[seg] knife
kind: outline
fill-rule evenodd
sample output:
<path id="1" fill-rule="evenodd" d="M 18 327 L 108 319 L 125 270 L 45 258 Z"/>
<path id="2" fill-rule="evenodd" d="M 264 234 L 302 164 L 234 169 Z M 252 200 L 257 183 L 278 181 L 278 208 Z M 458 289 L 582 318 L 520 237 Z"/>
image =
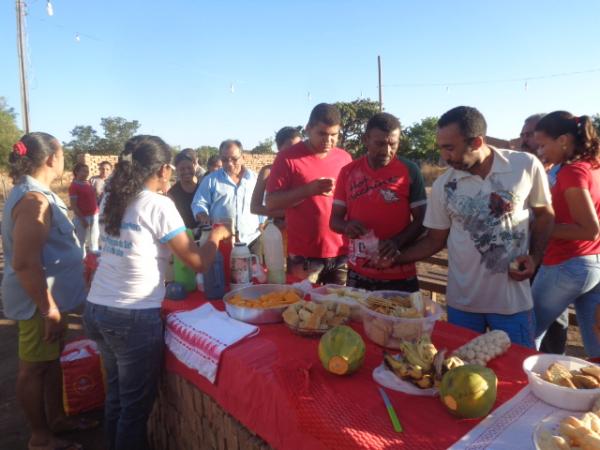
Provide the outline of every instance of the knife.
<path id="1" fill-rule="evenodd" d="M 380 387 L 378 387 L 379 391 L 387 409 L 390 418 L 393 426 L 394 430 L 399 433 L 403 432 L 403 428 L 400 422 L 388 396 L 384 390 Z"/>

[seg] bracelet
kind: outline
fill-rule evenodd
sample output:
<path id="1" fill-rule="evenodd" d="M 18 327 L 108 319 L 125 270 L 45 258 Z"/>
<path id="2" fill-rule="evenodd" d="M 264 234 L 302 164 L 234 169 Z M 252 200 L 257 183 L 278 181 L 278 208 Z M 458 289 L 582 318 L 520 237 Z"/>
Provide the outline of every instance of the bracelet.
<path id="1" fill-rule="evenodd" d="M 40 311 L 41 316 L 44 317 L 48 317 L 50 313 L 56 311 L 58 312 L 60 310 L 56 307 L 50 307 L 45 313 Z"/>

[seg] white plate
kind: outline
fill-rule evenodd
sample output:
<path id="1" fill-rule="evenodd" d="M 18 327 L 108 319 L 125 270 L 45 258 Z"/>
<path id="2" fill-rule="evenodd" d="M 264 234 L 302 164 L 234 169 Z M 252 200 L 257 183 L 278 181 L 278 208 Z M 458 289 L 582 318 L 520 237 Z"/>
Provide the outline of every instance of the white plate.
<path id="1" fill-rule="evenodd" d="M 543 431 L 545 430 L 549 431 L 552 435 L 559 435 L 559 426 L 561 421 L 565 418 L 572 415 L 577 414 L 571 411 L 559 410 L 548 416 L 539 423 L 534 429 L 532 436 L 534 445 L 536 450 L 541 450 L 541 447 L 539 445 L 539 440 Z"/>
<path id="2" fill-rule="evenodd" d="M 387 367 L 384 362 L 382 364 L 374 369 L 372 375 L 374 380 L 379 384 L 392 390 L 393 390 L 413 395 L 426 396 L 434 396 L 438 395 L 438 389 L 434 388 L 422 389 L 407 381 L 405 381 L 398 377 L 391 371 Z"/>

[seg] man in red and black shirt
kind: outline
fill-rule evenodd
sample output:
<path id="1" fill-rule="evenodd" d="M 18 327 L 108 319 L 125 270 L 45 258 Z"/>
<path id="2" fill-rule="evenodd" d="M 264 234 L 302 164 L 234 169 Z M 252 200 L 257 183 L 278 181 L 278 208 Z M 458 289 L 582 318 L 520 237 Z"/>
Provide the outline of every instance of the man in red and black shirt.
<path id="1" fill-rule="evenodd" d="M 288 237 L 288 272 L 299 278 L 308 278 L 311 282 L 345 284 L 347 272 L 347 244 L 344 237 L 330 229 L 329 224 L 336 180 L 342 167 L 351 162 L 351 156 L 336 145 L 341 123 L 340 111 L 333 105 L 323 103 L 316 106 L 311 113 L 306 129 L 307 139 L 279 153 L 274 161 L 268 181 L 266 203 L 268 210 L 285 209 Z"/>
<path id="2" fill-rule="evenodd" d="M 332 229 L 350 238 L 348 285 L 369 290 L 395 290 L 414 292 L 419 290 L 415 264 L 393 265 L 393 258 L 398 249 L 413 242 L 423 231 L 422 223 L 426 207 L 426 196 L 423 179 L 419 169 L 413 162 L 396 156 L 400 141 L 401 127 L 397 118 L 387 113 L 378 113 L 369 120 L 363 140 L 367 154 L 344 167 L 339 175 L 335 191 L 331 222 Z"/>

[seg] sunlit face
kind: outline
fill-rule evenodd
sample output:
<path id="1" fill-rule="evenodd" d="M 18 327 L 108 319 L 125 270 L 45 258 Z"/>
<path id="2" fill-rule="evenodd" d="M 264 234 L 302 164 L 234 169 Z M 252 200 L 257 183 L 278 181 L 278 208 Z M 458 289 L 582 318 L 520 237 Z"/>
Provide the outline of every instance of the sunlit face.
<path id="1" fill-rule="evenodd" d="M 63 175 L 64 171 L 64 152 L 62 147 L 58 141 L 56 141 L 57 149 L 54 153 L 53 155 L 55 159 L 55 166 L 54 166 L 57 177 L 59 177 Z"/>
<path id="2" fill-rule="evenodd" d="M 182 159 L 176 166 L 176 172 L 178 179 L 185 183 L 193 183 L 196 171 L 196 165 L 191 161 L 187 159 Z"/>
<path id="3" fill-rule="evenodd" d="M 285 150 L 291 147 L 301 141 L 301 139 L 299 136 L 295 136 L 295 137 L 288 139 L 282 144 L 278 150 L 281 151 Z"/>
<path id="4" fill-rule="evenodd" d="M 469 171 L 478 161 L 477 155 L 471 147 L 470 143 L 462 134 L 460 128 L 455 122 L 449 125 L 438 129 L 436 138 L 442 159 L 450 166 L 458 170 Z"/>
<path id="5" fill-rule="evenodd" d="M 340 130 L 340 125 L 336 125 L 330 126 L 320 122 L 316 124 L 307 126 L 306 130 L 310 146 L 318 153 L 324 153 L 329 151 L 336 145 Z"/>
<path id="6" fill-rule="evenodd" d="M 242 170 L 243 160 L 243 156 L 240 148 L 235 145 L 230 145 L 228 148 L 224 149 L 220 152 L 220 159 L 222 163 L 223 168 L 228 175 L 233 176 L 231 175 L 238 176 Z"/>
<path id="7" fill-rule="evenodd" d="M 369 164 L 372 168 L 378 169 L 386 166 L 395 158 L 400 142 L 400 130 L 398 129 L 388 132 L 375 128 L 374 128 L 365 134 L 363 141 L 367 150 L 367 156 Z"/>
<path id="8" fill-rule="evenodd" d="M 87 180 L 89 176 L 89 169 L 87 166 L 83 166 L 76 172 L 75 176 L 77 180 L 83 182 Z"/>
<path id="9" fill-rule="evenodd" d="M 562 163 L 567 157 L 568 151 L 566 145 L 567 136 L 564 135 L 554 139 L 543 131 L 537 131 L 533 134 L 538 147 L 537 151 L 540 158 L 544 163 L 558 164 Z"/>
<path id="10" fill-rule="evenodd" d="M 99 166 L 99 177 L 103 179 L 104 179 L 108 178 L 112 171 L 112 170 L 111 166 L 107 164 L 104 164 Z"/>
<path id="11" fill-rule="evenodd" d="M 537 155 L 538 145 L 534 137 L 534 133 L 535 127 L 537 123 L 533 120 L 525 122 L 523 126 L 520 136 L 521 142 L 521 150 Z"/>

